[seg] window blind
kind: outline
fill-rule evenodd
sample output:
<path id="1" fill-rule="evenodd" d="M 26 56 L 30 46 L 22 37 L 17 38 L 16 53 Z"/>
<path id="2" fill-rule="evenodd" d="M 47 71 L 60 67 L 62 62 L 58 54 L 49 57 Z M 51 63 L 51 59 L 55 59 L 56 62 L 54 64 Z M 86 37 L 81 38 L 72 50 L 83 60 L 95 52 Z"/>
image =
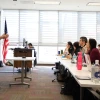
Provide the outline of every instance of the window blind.
<path id="1" fill-rule="evenodd" d="M 74 42 L 77 40 L 77 12 L 59 12 L 59 43 L 65 43 L 69 41 Z"/>
<path id="2" fill-rule="evenodd" d="M 86 36 L 88 38 L 95 38 L 96 40 L 96 12 L 80 12 L 79 15 L 79 25 L 78 29 L 79 27 L 79 32 L 80 36 Z"/>
<path id="3" fill-rule="evenodd" d="M 25 10 L 20 10 L 20 41 L 23 41 L 23 37 L 24 38 L 29 42 L 33 43 L 33 44 L 37 43 L 36 44 L 38 43 L 38 39 L 39 25 L 39 11 Z"/>
<path id="4" fill-rule="evenodd" d="M 58 12 L 56 11 L 40 11 L 40 41 L 39 42 L 43 44 L 48 43 L 57 43 L 58 41 Z"/>
<path id="5" fill-rule="evenodd" d="M 3 13 L 3 23 L 2 21 L 3 26 L 4 27 L 5 20 L 6 18 L 8 31 L 9 37 L 9 42 L 15 42 L 15 43 L 19 42 L 19 11 L 17 10 L 4 10 Z M 4 29 L 3 27 L 2 31 L 3 33 L 4 31 Z"/>
<path id="6" fill-rule="evenodd" d="M 100 12 L 97 12 L 97 22 L 96 20 L 97 24 L 96 27 L 97 25 L 96 30 L 97 32 L 96 37 L 97 43 L 100 44 Z"/>

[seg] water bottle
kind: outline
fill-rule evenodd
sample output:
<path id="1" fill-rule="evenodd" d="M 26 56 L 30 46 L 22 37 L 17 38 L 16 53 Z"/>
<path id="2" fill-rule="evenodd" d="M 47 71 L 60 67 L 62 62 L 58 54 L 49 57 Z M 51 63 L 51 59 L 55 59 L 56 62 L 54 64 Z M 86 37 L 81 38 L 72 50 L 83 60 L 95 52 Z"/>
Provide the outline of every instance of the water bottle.
<path id="1" fill-rule="evenodd" d="M 80 70 L 82 69 L 82 52 L 78 52 L 77 63 L 77 69 Z"/>
<path id="2" fill-rule="evenodd" d="M 94 77 L 95 69 L 95 65 L 92 65 L 91 68 L 91 81 L 94 82 L 94 78 L 96 77 Z"/>
<path id="3" fill-rule="evenodd" d="M 61 54 L 63 54 L 63 50 L 61 50 Z"/>
<path id="4" fill-rule="evenodd" d="M 58 55 L 60 55 L 60 51 L 58 51 Z"/>
<path id="5" fill-rule="evenodd" d="M 91 78 L 92 82 L 97 83 L 99 83 L 100 81 L 100 71 L 99 64 L 99 60 L 95 60 L 95 63 L 93 67 L 92 65 L 91 72 Z"/>
<path id="6" fill-rule="evenodd" d="M 95 66 L 99 66 L 99 60 L 95 60 Z"/>
<path id="7" fill-rule="evenodd" d="M 77 57 L 74 52 L 71 62 L 74 63 L 76 63 L 76 59 Z"/>

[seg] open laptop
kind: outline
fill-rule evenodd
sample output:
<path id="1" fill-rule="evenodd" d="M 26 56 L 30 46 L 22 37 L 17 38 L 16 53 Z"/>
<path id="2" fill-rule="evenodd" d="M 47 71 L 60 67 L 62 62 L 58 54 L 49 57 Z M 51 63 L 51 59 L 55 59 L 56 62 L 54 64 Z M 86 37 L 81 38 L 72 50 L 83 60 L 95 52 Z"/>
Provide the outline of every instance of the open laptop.
<path id="1" fill-rule="evenodd" d="M 84 54 L 87 67 L 90 72 L 91 70 L 91 68 L 92 66 L 89 54 Z"/>

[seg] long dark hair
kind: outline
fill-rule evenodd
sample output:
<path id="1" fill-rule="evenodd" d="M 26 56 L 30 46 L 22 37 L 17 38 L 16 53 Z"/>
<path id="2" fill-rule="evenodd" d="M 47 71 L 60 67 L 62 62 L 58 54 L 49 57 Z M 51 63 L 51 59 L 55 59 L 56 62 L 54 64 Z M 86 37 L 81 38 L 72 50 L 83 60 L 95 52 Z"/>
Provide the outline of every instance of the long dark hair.
<path id="1" fill-rule="evenodd" d="M 76 56 L 80 50 L 79 42 L 74 42 L 73 45 L 76 49 L 75 48 L 74 52 Z"/>
<path id="2" fill-rule="evenodd" d="M 73 45 L 76 49 L 80 48 L 78 40 L 77 42 L 74 42 Z"/>
<path id="3" fill-rule="evenodd" d="M 69 53 L 73 55 L 74 50 L 72 42 L 70 42 L 70 41 L 66 43 L 71 46 L 70 47 L 68 50 Z"/>
<path id="4" fill-rule="evenodd" d="M 89 39 L 90 51 L 94 48 L 96 48 L 97 43 L 95 39 L 90 38 L 91 39 Z"/>

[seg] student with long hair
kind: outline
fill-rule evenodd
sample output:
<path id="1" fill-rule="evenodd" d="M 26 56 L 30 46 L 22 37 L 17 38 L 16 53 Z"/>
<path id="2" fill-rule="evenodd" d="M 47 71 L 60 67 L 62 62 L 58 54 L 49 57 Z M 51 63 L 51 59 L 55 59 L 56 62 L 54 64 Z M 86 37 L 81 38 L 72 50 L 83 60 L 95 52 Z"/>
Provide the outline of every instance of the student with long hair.
<path id="1" fill-rule="evenodd" d="M 92 39 L 89 39 L 86 45 L 87 51 L 87 52 L 90 56 L 90 59 L 92 64 L 95 63 L 95 60 L 99 60 L 99 64 L 100 62 L 100 55 L 99 51 L 96 47 L 97 43 L 96 40 L 91 38 Z"/>
<path id="2" fill-rule="evenodd" d="M 73 43 L 74 51 L 74 52 L 77 57 L 78 52 L 80 52 L 80 49 L 79 42 L 75 42 Z"/>
<path id="3" fill-rule="evenodd" d="M 73 55 L 74 51 L 73 45 L 72 42 L 68 41 L 70 42 L 67 42 L 67 43 L 64 53 L 65 54 L 67 58 L 71 59 Z"/>

